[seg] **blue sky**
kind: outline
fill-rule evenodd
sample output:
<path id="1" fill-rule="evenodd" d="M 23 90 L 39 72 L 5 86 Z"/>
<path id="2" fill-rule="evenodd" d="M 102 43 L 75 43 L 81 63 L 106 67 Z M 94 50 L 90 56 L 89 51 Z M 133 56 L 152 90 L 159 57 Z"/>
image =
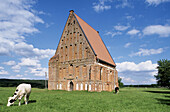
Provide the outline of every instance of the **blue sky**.
<path id="1" fill-rule="evenodd" d="M 44 79 L 45 72 L 48 72 L 48 61 L 54 54 L 69 14 L 69 10 L 74 10 L 74 12 L 96 30 L 98 31 L 105 44 L 116 63 L 119 77 L 121 77 L 124 84 L 153 84 L 157 82 L 154 77 L 157 73 L 157 61 L 161 59 L 169 59 L 170 55 L 169 51 L 170 49 L 170 8 L 170 0 L 78 0 L 40 0 L 0 0 L 0 78 L 21 79 Z"/>

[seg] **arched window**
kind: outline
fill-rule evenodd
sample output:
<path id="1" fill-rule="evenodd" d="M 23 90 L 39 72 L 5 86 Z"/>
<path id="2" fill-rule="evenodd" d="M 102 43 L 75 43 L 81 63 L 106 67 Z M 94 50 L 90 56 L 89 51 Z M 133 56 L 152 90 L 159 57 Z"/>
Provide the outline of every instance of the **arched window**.
<path id="1" fill-rule="evenodd" d="M 83 84 L 81 82 L 81 86 L 80 90 L 83 90 Z"/>
<path id="2" fill-rule="evenodd" d="M 58 89 L 58 82 L 57 84 L 57 91 Z"/>
<path id="3" fill-rule="evenodd" d="M 59 88 L 61 91 L 62 87 L 62 84 L 60 83 Z"/>
<path id="4" fill-rule="evenodd" d="M 85 85 L 85 90 L 87 90 L 87 82 Z"/>
<path id="5" fill-rule="evenodd" d="M 95 84 L 95 92 L 97 89 L 97 84 Z"/>
<path id="6" fill-rule="evenodd" d="M 91 91 L 91 84 L 89 84 L 89 91 Z"/>
<path id="7" fill-rule="evenodd" d="M 77 87 L 79 86 L 77 82 L 76 86 L 76 90 L 80 89 Z"/>

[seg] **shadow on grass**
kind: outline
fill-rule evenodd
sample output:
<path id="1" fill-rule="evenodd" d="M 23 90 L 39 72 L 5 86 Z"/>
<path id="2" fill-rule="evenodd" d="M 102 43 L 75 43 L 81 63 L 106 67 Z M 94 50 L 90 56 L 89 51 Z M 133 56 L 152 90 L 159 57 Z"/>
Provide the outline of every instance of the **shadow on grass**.
<path id="1" fill-rule="evenodd" d="M 36 103 L 36 100 L 29 100 L 28 103 L 28 105 L 32 103 Z M 25 105 L 25 102 L 24 102 L 22 103 L 21 104 L 21 105 Z"/>
<path id="2" fill-rule="evenodd" d="M 29 103 L 36 103 L 36 100 L 31 100 L 29 101 L 27 102 Z"/>
<path id="3" fill-rule="evenodd" d="M 162 104 L 165 104 L 170 106 L 170 96 L 165 96 L 166 99 L 156 98 L 154 98 Z M 168 94 L 166 95 L 170 94 L 170 91 L 143 91 L 146 92 L 155 93 L 164 94 Z"/>
<path id="4" fill-rule="evenodd" d="M 170 106 L 170 99 L 164 99 L 156 98 L 156 100 L 160 101 L 161 104 L 165 104 Z"/>
<path id="5" fill-rule="evenodd" d="M 166 98 L 170 98 L 170 96 L 165 96 Z"/>
<path id="6" fill-rule="evenodd" d="M 170 94 L 170 91 L 149 91 L 145 90 L 144 92 L 156 93 L 169 94 Z"/>

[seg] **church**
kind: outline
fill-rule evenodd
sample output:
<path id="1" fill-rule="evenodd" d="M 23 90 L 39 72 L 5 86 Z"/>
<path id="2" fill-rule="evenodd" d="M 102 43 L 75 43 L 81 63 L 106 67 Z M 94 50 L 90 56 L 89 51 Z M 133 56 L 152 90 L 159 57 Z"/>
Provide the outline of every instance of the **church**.
<path id="1" fill-rule="evenodd" d="M 49 72 L 48 89 L 51 90 L 56 90 L 79 91 L 83 90 L 100 92 L 103 91 L 113 91 L 115 87 L 118 87 L 118 73 L 116 69 L 116 65 L 109 52 L 101 38 L 99 34 L 99 32 L 94 29 L 76 14 L 75 14 L 73 10 L 70 11 L 70 12 L 61 37 L 56 51 L 54 56 L 49 60 Z"/>

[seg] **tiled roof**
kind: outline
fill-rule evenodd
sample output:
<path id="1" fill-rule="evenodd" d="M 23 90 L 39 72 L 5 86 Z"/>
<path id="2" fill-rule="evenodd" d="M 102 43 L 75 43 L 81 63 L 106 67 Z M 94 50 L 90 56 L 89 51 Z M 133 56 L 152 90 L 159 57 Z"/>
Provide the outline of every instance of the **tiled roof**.
<path id="1" fill-rule="evenodd" d="M 103 61 L 115 66 L 115 64 L 110 54 L 101 38 L 98 32 L 89 25 L 87 23 L 74 13 L 73 13 L 77 20 L 85 35 L 95 54 L 97 55 L 97 58 Z"/>

